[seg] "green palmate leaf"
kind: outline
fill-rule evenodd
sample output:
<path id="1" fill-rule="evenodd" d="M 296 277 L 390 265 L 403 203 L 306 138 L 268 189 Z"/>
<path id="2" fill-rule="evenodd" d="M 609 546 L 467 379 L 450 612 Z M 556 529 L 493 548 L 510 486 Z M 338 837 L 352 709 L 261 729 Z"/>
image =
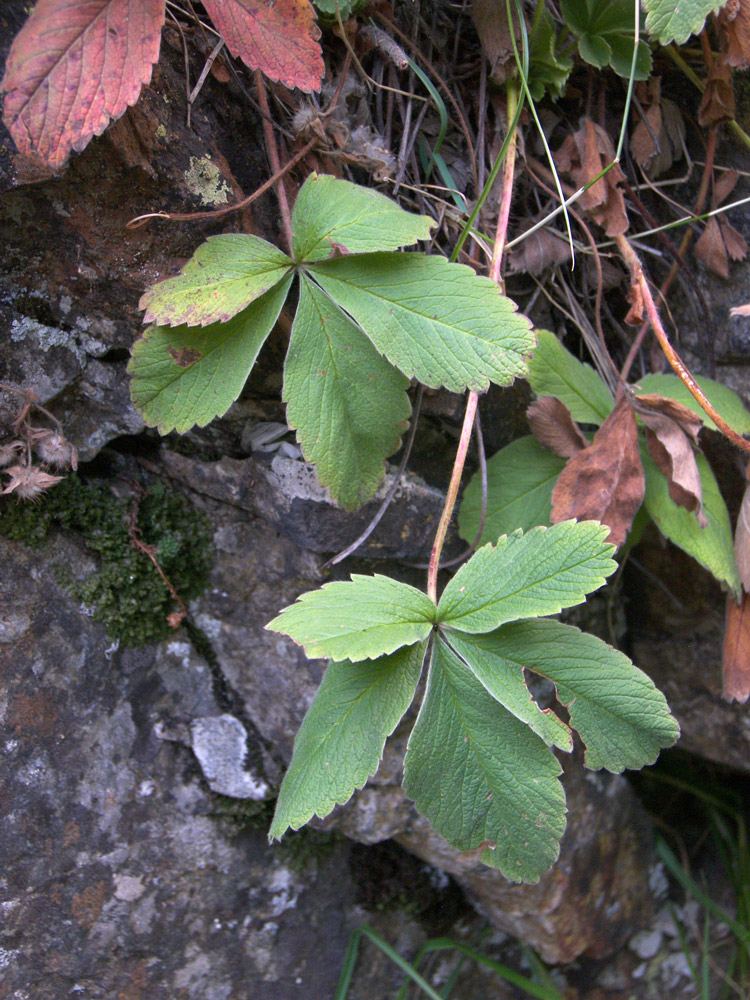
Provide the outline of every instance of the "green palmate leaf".
<path id="1" fill-rule="evenodd" d="M 538 343 L 530 362 L 528 381 L 537 396 L 554 396 L 561 400 L 569 410 L 575 421 L 600 425 L 610 413 L 614 402 L 609 389 L 591 366 L 581 363 L 562 345 L 554 334 L 545 330 L 537 330 Z"/>
<path id="2" fill-rule="evenodd" d="M 435 606 L 425 594 L 410 586 L 381 575 L 369 577 L 354 574 L 350 582 L 338 581 L 326 584 L 318 590 L 306 593 L 265 627 L 286 634 L 303 647 L 309 657 L 328 657 L 334 660 L 350 659 L 356 661 L 391 653 L 401 647 L 425 640 L 430 633 L 435 617 Z"/>
<path id="3" fill-rule="evenodd" d="M 156 284 L 143 295 L 139 304 L 146 312 L 143 320 L 164 325 L 200 326 L 229 320 L 283 279 L 293 266 L 293 262 L 278 248 L 255 236 L 240 234 L 227 234 L 210 237 L 198 249 L 179 275 Z"/>
<path id="4" fill-rule="evenodd" d="M 626 768 L 639 768 L 653 763 L 662 749 L 675 743 L 679 735 L 679 726 L 670 712 L 665 699 L 650 679 L 625 656 L 596 637 L 582 632 L 575 627 L 551 620 L 527 620 L 508 624 L 488 635 L 481 636 L 479 642 L 495 673 L 501 675 L 504 669 L 519 678 L 526 668 L 556 684 L 558 699 L 569 708 L 571 725 L 578 731 L 586 746 L 585 764 L 592 769 L 604 768 L 617 774 Z M 467 662 L 476 663 L 472 648 L 463 653 L 466 640 L 463 636 L 460 649 Z M 477 636 L 468 641 L 477 645 Z"/>
<path id="5" fill-rule="evenodd" d="M 487 504 L 486 517 L 480 544 L 496 541 L 500 535 L 509 534 L 519 528 L 525 531 L 540 525 L 549 525 L 550 521 L 552 490 L 567 461 L 540 445 L 536 438 L 530 435 L 518 439 L 495 454 L 487 461 Z M 482 503 L 482 490 L 481 475 L 477 472 L 472 478 L 464 493 L 458 516 L 460 536 L 472 543 L 479 528 Z"/>
<path id="6" fill-rule="evenodd" d="M 313 4 L 317 11 L 325 17 L 329 18 L 336 19 L 337 11 L 344 23 L 354 14 L 362 10 L 366 5 L 366 0 L 313 0 Z"/>
<path id="7" fill-rule="evenodd" d="M 430 387 L 444 386 L 452 391 L 485 390 L 491 381 L 504 386 L 526 373 L 526 359 L 534 347 L 534 337 L 529 321 L 515 310 L 515 304 L 501 294 L 494 282 L 477 274 L 468 267 L 418 253 L 400 254 L 376 253 L 318 263 L 309 268 L 310 275 L 353 317 L 381 353 L 408 377 L 415 377 Z"/>
<path id="8" fill-rule="evenodd" d="M 680 45 L 692 34 L 696 34 L 701 31 L 709 14 L 717 11 L 727 0 L 680 0 L 679 4 L 671 0 L 643 0 L 647 15 L 646 25 L 648 30 L 663 46 L 673 41 Z"/>
<path id="9" fill-rule="evenodd" d="M 700 527 L 695 514 L 678 505 L 669 497 L 667 480 L 659 470 L 645 447 L 641 445 L 641 455 L 646 481 L 644 503 L 648 513 L 659 529 L 668 539 L 703 565 L 739 600 L 741 592 L 739 576 L 735 560 L 733 538 L 727 509 L 708 461 L 699 451 L 695 455 L 701 480 L 703 496 L 703 510 L 708 522 L 705 528 Z"/>
<path id="10" fill-rule="evenodd" d="M 497 868 L 511 881 L 535 882 L 556 860 L 565 826 L 565 796 L 559 780 L 560 766 L 547 746 L 524 724 L 494 699 L 450 649 L 439 639 L 435 645 L 425 698 L 408 745 L 404 768 L 404 789 L 437 830 L 455 848 L 465 851 L 485 846 L 481 856 L 483 862 Z"/>
<path id="11" fill-rule="evenodd" d="M 586 62 L 600 69 L 608 65 L 622 77 L 630 78 L 635 36 L 634 26 L 637 7 L 632 0 L 561 0 L 560 8 L 565 24 L 578 38 L 579 53 Z M 650 50 L 646 42 L 640 41 L 636 60 L 635 79 L 647 79 L 650 74 L 652 62 Z"/>
<path id="12" fill-rule="evenodd" d="M 524 679 L 523 664 L 511 662 L 497 646 L 496 637 L 503 629 L 494 632 L 477 635 L 461 634 L 455 631 L 444 637 L 445 641 L 463 661 L 491 696 L 516 717 L 530 727 L 548 745 L 557 747 L 567 753 L 573 750 L 571 730 L 550 710 L 542 710 L 533 699 Z M 510 624 L 503 628 L 512 628 Z"/>
<path id="13" fill-rule="evenodd" d="M 321 685 L 296 737 L 292 761 L 281 785 L 269 839 L 279 839 L 287 829 L 298 829 L 316 815 L 323 818 L 338 804 L 342 804 L 376 772 L 382 757 L 385 740 L 393 731 L 413 699 L 426 650 L 426 643 L 420 643 L 379 658 L 355 663 L 348 660 L 328 666 Z"/>
<path id="14" fill-rule="evenodd" d="M 305 457 L 317 465 L 318 479 L 344 508 L 354 509 L 372 497 L 384 475 L 384 459 L 398 449 L 401 435 L 409 416 L 408 380 L 381 356 L 362 332 L 317 286 L 302 275 L 300 297 L 285 365 L 283 398 L 287 403 L 287 419 L 290 426 L 296 429 Z"/>
<path id="15" fill-rule="evenodd" d="M 500 538 L 495 546 L 487 545 L 477 551 L 447 585 L 438 605 L 438 621 L 453 629 L 473 633 L 488 632 L 506 622 L 522 618 L 559 613 L 564 608 L 582 603 L 588 593 L 600 588 L 617 565 L 611 557 L 615 547 L 605 541 L 610 529 L 594 521 L 579 522 L 565 521 L 548 528 L 538 526 L 524 535 L 520 530 Z"/>
<path id="16" fill-rule="evenodd" d="M 573 60 L 557 51 L 557 38 L 554 19 L 545 6 L 542 10 L 529 42 L 529 69 L 528 84 L 530 93 L 535 101 L 540 101 L 547 92 L 554 98 L 561 97 L 573 67 Z"/>
<path id="17" fill-rule="evenodd" d="M 194 425 L 203 426 L 224 413 L 240 394 L 261 347 L 277 319 L 285 300 L 292 280 L 290 276 L 229 321 L 204 327 L 150 327 L 133 347 L 128 370 L 131 376 L 131 398 L 147 424 L 156 426 L 162 434 L 174 430 L 183 433 Z"/>
<path id="18" fill-rule="evenodd" d="M 736 393 L 725 385 L 701 376 L 693 376 L 721 417 L 739 434 L 750 434 L 750 413 Z M 706 426 L 713 430 L 717 430 L 715 423 L 706 413 L 678 376 L 669 374 L 649 374 L 640 379 L 636 388 L 637 393 L 655 393 L 675 400 L 686 406 L 703 419 Z"/>
<path id="19" fill-rule="evenodd" d="M 332 257 L 335 253 L 354 254 L 393 250 L 430 238 L 430 230 L 436 224 L 429 217 L 414 215 L 403 210 L 392 200 L 373 190 L 330 176 L 313 173 L 306 180 L 297 197 L 292 218 L 294 255 L 298 261 L 310 263 Z"/>

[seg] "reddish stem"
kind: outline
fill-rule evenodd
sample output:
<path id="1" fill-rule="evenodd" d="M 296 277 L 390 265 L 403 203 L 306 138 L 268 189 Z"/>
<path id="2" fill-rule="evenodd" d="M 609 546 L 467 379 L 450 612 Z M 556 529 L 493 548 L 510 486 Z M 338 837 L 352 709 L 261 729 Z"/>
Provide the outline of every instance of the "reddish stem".
<path id="1" fill-rule="evenodd" d="M 436 533 L 430 560 L 428 572 L 427 594 L 437 605 L 437 578 L 441 553 L 457 497 L 466 457 L 471 437 L 478 401 L 478 393 L 470 391 L 468 398 L 461 434 L 444 507 Z"/>
<path id="2" fill-rule="evenodd" d="M 254 70 L 257 96 L 262 115 L 265 141 L 270 164 L 273 174 L 277 176 L 276 191 L 279 203 L 285 237 L 288 248 L 291 252 L 293 242 L 292 231 L 291 214 L 281 171 L 281 166 L 273 129 L 264 78 L 261 70 Z"/>

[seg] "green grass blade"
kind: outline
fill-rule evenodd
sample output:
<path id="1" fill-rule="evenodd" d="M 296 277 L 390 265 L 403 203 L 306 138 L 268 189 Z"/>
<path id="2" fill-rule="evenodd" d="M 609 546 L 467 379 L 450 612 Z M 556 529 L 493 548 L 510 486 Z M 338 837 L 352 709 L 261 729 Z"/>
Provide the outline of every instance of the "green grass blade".
<path id="1" fill-rule="evenodd" d="M 444 1000 L 418 973 L 411 964 L 404 959 L 372 928 L 367 925 L 362 925 L 353 931 L 350 937 L 344 963 L 334 995 L 333 1000 L 345 1000 L 348 996 L 352 977 L 357 958 L 362 937 L 366 937 L 374 944 L 432 1000 Z"/>

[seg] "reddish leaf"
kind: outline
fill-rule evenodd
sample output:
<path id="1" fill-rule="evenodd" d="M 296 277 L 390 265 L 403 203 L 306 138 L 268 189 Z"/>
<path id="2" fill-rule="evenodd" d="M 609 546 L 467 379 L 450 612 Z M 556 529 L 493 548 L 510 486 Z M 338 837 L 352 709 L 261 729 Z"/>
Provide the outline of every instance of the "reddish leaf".
<path id="1" fill-rule="evenodd" d="M 571 458 L 559 477 L 552 494 L 552 521 L 556 523 L 570 518 L 599 520 L 610 527 L 609 541 L 617 546 L 621 545 L 643 500 L 645 488 L 645 480 L 638 449 L 638 433 L 634 412 L 624 397 L 607 418 L 595 436 L 592 444 Z"/>
<path id="2" fill-rule="evenodd" d="M 39 0 L 11 47 L 1 88 L 5 91 L 4 120 L 21 154 L 40 158 L 56 171 L 63 167 L 71 150 L 81 151 L 93 136 L 101 134 L 111 119 L 120 117 L 138 98 L 142 85 L 148 82 L 159 53 L 160 33 L 164 18 L 164 0 Z"/>
<path id="3" fill-rule="evenodd" d="M 745 703 L 750 695 L 750 595 L 743 593 L 742 603 L 738 605 L 730 595 L 727 599 L 726 628 L 723 649 L 723 695 L 728 701 L 735 700 Z"/>
<path id="4" fill-rule="evenodd" d="M 231 54 L 240 58 L 250 68 L 259 69 L 271 79 L 307 92 L 319 90 L 324 68 L 319 42 L 320 32 L 310 0 L 203 0 L 203 5 L 223 38 Z"/>
<path id="5" fill-rule="evenodd" d="M 590 444 L 578 427 L 564 403 L 555 397 L 547 396 L 538 399 L 527 408 L 527 416 L 533 433 L 541 445 L 551 450 L 560 457 L 571 458 Z"/>

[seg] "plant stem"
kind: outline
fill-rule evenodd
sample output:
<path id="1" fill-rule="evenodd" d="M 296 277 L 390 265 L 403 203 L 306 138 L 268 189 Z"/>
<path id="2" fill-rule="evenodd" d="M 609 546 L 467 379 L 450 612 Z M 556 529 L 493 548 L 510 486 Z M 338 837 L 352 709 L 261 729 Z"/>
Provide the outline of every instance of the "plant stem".
<path id="1" fill-rule="evenodd" d="M 429 564 L 427 590 L 428 596 L 437 604 L 437 579 L 441 553 L 456 501 L 474 423 L 478 402 L 478 392 L 470 391 L 467 401 L 463 425 L 442 515 L 437 529 Z M 503 253 L 506 244 L 513 187 L 516 152 L 516 117 L 518 109 L 518 85 L 509 81 L 507 88 L 507 120 L 510 132 L 505 141 L 506 153 L 503 185 L 490 274 L 494 281 L 502 287 L 501 272 Z"/>
<path id="2" fill-rule="evenodd" d="M 722 418 L 707 398 L 671 344 L 662 323 L 642 266 L 636 252 L 623 235 L 616 237 L 616 242 L 630 271 L 632 283 L 639 289 L 653 330 L 670 365 L 702 408 L 729 440 L 746 452 L 750 452 L 750 442 L 735 432 Z"/>
<path id="3" fill-rule="evenodd" d="M 271 169 L 274 175 L 279 175 L 276 187 L 284 232 L 288 249 L 291 253 L 293 240 L 292 231 L 291 214 L 281 173 L 281 165 L 275 140 L 265 84 L 261 70 L 255 70 L 254 75 L 255 79 L 257 96 L 263 119 L 264 136 Z"/>
<path id="4" fill-rule="evenodd" d="M 502 287 L 501 266 L 506 242 L 513 188 L 517 143 L 516 128 L 512 128 L 509 138 L 505 160 L 502 192 L 490 271 L 490 276 L 494 282 Z M 509 85 L 506 92 L 507 96 L 507 119 L 509 126 L 515 114 L 518 101 L 518 95 L 515 86 Z"/>
<path id="5" fill-rule="evenodd" d="M 478 400 L 478 393 L 471 391 L 468 397 L 461 434 L 444 507 L 436 533 L 431 554 L 428 572 L 427 595 L 437 605 L 437 579 L 440 557 L 455 504 L 471 437 Z"/>

